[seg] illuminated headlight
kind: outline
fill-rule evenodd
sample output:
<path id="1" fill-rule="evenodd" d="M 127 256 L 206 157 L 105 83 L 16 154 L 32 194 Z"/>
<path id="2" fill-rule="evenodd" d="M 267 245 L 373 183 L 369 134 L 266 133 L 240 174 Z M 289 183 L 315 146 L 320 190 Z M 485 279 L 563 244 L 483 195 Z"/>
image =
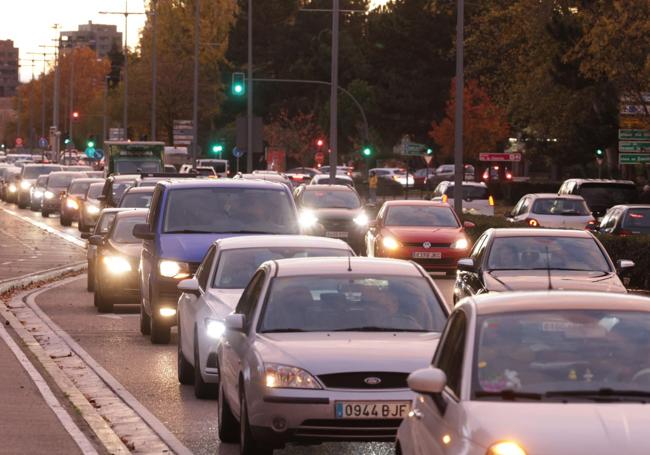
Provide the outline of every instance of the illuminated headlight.
<path id="1" fill-rule="evenodd" d="M 177 312 L 176 309 L 172 308 L 164 307 L 159 309 L 159 314 L 163 317 L 171 317 L 175 316 Z"/>
<path id="2" fill-rule="evenodd" d="M 382 245 L 387 249 L 392 250 L 398 249 L 400 245 L 398 241 L 392 237 L 384 237 L 382 241 Z"/>
<path id="3" fill-rule="evenodd" d="M 162 277 L 181 279 L 186 278 L 190 276 L 189 270 L 189 266 L 187 263 L 170 260 L 161 260 L 159 263 L 159 272 Z"/>
<path id="4" fill-rule="evenodd" d="M 369 218 L 368 217 L 365 213 L 361 213 L 356 217 L 352 220 L 359 226 L 367 226 L 369 222 Z"/>
<path id="5" fill-rule="evenodd" d="M 12 183 L 13 184 L 10 184 L 8 188 L 9 190 L 9 192 L 14 193 L 18 190 L 17 189 L 16 185 Z"/>
<path id="6" fill-rule="evenodd" d="M 460 238 L 453 243 L 451 247 L 454 249 L 467 249 L 469 245 L 469 244 L 466 238 Z"/>
<path id="7" fill-rule="evenodd" d="M 86 205 L 86 210 L 88 214 L 94 215 L 99 213 L 100 211 L 99 207 L 89 204 L 90 205 Z"/>
<path id="8" fill-rule="evenodd" d="M 525 451 L 520 445 L 515 442 L 511 441 L 503 441 L 492 445 L 487 451 L 486 455 L 526 455 Z"/>
<path id="9" fill-rule="evenodd" d="M 120 256 L 103 256 L 103 263 L 111 273 L 116 274 L 120 274 L 128 272 L 132 270 L 131 266 L 128 261 L 124 258 Z"/>
<path id="10" fill-rule="evenodd" d="M 306 228 L 314 226 L 318 221 L 318 219 L 314 213 L 310 211 L 302 211 L 299 217 L 299 222 L 301 226 Z"/>
<path id="11" fill-rule="evenodd" d="M 77 201 L 72 199 L 67 199 L 66 203 L 67 207 L 74 210 L 78 210 L 79 209 L 79 205 Z"/>
<path id="12" fill-rule="evenodd" d="M 33 193 L 33 196 L 38 199 L 42 198 L 44 194 L 43 191 L 39 190 L 35 190 Z"/>
<path id="13" fill-rule="evenodd" d="M 44 192 L 44 198 L 49 199 L 51 199 L 55 197 L 54 193 L 48 190 Z"/>
<path id="14" fill-rule="evenodd" d="M 287 388 L 310 389 L 321 389 L 321 387 L 312 375 L 303 369 L 279 364 L 269 363 L 265 365 L 265 383 L 268 388 Z"/>
<path id="15" fill-rule="evenodd" d="M 206 334 L 209 338 L 217 340 L 221 338 L 225 331 L 225 326 L 223 322 L 218 320 L 210 319 L 205 319 Z"/>
<path id="16" fill-rule="evenodd" d="M 20 185 L 21 189 L 24 190 L 29 190 L 31 187 L 31 183 L 27 181 L 22 181 Z"/>

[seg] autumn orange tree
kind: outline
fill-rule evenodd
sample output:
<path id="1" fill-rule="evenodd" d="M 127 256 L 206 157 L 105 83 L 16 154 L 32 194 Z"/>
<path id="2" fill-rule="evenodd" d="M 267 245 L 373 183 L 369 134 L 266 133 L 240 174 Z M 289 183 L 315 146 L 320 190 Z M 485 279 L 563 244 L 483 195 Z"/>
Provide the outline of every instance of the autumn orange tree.
<path id="1" fill-rule="evenodd" d="M 464 126 L 463 143 L 464 155 L 466 159 L 477 159 L 480 152 L 492 152 L 496 150 L 497 145 L 508 137 L 510 128 L 504 111 L 492 102 L 486 91 L 481 88 L 476 80 L 471 80 L 466 83 L 464 90 Z M 452 80 L 449 100 L 446 105 L 445 116 L 439 123 L 434 121 L 428 135 L 440 146 L 443 155 L 452 156 L 454 148 L 455 112 L 455 80 Z"/>
<path id="2" fill-rule="evenodd" d="M 264 127 L 264 135 L 271 147 L 281 148 L 285 150 L 289 167 L 293 167 L 294 163 L 302 166 L 311 165 L 313 161 L 314 144 L 317 138 L 324 137 L 324 134 L 318 123 L 316 116 L 312 113 L 306 113 L 300 112 L 292 116 L 285 108 L 271 122 Z"/>

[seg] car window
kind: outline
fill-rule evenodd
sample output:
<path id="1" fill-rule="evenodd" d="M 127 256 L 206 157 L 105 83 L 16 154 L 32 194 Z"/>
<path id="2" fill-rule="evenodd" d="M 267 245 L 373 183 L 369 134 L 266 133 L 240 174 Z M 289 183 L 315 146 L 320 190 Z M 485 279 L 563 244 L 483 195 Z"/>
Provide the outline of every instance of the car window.
<path id="1" fill-rule="evenodd" d="M 102 194 L 102 190 L 104 185 L 104 183 L 97 183 L 89 185 L 86 195 L 87 198 L 92 199 L 96 199 Z"/>
<path id="2" fill-rule="evenodd" d="M 96 224 L 94 234 L 98 235 L 102 235 L 108 232 L 114 219 L 115 219 L 116 213 L 104 213 L 100 218 Z"/>
<path id="3" fill-rule="evenodd" d="M 488 235 L 482 235 L 478 240 L 474 246 L 470 254 L 471 258 L 474 260 L 475 264 L 479 264 L 482 259 L 483 254 L 486 248 Z"/>
<path id="4" fill-rule="evenodd" d="M 591 214 L 584 201 L 579 199 L 553 198 L 540 198 L 535 201 L 532 208 L 532 213 L 544 215 L 580 216 L 587 216 Z"/>
<path id="5" fill-rule="evenodd" d="M 456 397 L 460 397 L 464 356 L 466 340 L 467 326 L 467 318 L 463 310 L 453 313 L 446 328 L 436 353 L 433 365 L 444 372 L 447 377 L 447 387 L 453 391 Z"/>
<path id="6" fill-rule="evenodd" d="M 48 188 L 65 188 L 69 185 L 72 180 L 80 177 L 78 173 L 53 173 L 49 175 L 47 184 Z"/>
<path id="7" fill-rule="evenodd" d="M 133 229 L 136 224 L 144 223 L 145 218 L 144 214 L 142 217 L 135 217 L 131 216 L 127 218 L 122 218 L 117 220 L 112 228 L 111 239 L 112 240 L 117 243 L 129 243 L 137 244 L 143 241 L 133 236 Z"/>
<path id="8" fill-rule="evenodd" d="M 42 187 L 46 186 L 48 177 L 46 174 L 46 176 L 42 176 L 38 177 L 38 178 L 35 185 L 38 186 Z"/>
<path id="9" fill-rule="evenodd" d="M 595 183 L 583 183 L 580 188 L 580 194 L 584 199 L 590 208 L 609 207 L 621 204 L 627 204 L 636 202 L 638 192 L 633 184 Z"/>
<path id="10" fill-rule="evenodd" d="M 482 199 L 487 200 L 489 196 L 487 187 L 482 186 L 466 185 L 462 185 L 463 193 L 463 199 L 471 200 Z M 454 197 L 454 185 L 450 185 L 446 187 L 445 193 L 450 199 Z"/>
<path id="11" fill-rule="evenodd" d="M 316 209 L 325 208 L 332 208 L 355 209 L 361 207 L 361 202 L 355 191 L 331 191 L 318 189 L 320 190 L 312 191 L 306 190 L 303 194 L 301 202 L 303 206 Z"/>
<path id="12" fill-rule="evenodd" d="M 130 174 L 153 173 L 158 173 L 162 172 L 161 166 L 160 162 L 155 160 L 139 159 L 120 159 L 115 162 L 116 170 L 115 170 L 117 174 Z"/>
<path id="13" fill-rule="evenodd" d="M 151 201 L 152 197 L 152 193 L 136 193 L 126 192 L 120 201 L 119 207 L 130 208 L 149 208 Z"/>
<path id="14" fill-rule="evenodd" d="M 57 171 L 61 171 L 61 166 L 27 166 L 22 169 L 22 177 L 26 179 L 34 179 L 41 175 L 46 175 L 52 172 Z"/>
<path id="15" fill-rule="evenodd" d="M 68 192 L 69 194 L 74 195 L 80 196 L 85 194 L 90 185 L 90 182 L 75 182 L 73 181 L 70 186 Z"/>
<path id="16" fill-rule="evenodd" d="M 147 222 L 150 226 L 150 230 L 154 233 L 156 229 L 156 225 L 160 215 L 160 211 L 159 207 L 161 202 L 163 191 L 161 187 L 157 187 L 154 191 L 150 205 L 149 213 L 147 218 Z"/>
<path id="17" fill-rule="evenodd" d="M 259 270 L 253 277 L 244 291 L 239 301 L 235 310 L 235 313 L 242 314 L 245 316 L 246 329 L 250 328 L 251 322 L 257 302 L 259 299 L 264 285 L 266 274 L 265 270 Z"/>
<path id="18" fill-rule="evenodd" d="M 130 188 L 135 185 L 135 180 L 131 180 L 127 181 L 113 181 L 111 189 L 111 206 L 117 206 L 123 194 Z"/>
<path id="19" fill-rule="evenodd" d="M 197 280 L 201 289 L 206 290 L 208 285 L 209 280 L 216 249 L 215 247 L 211 247 L 202 262 L 200 270 L 198 270 L 196 274 Z"/>
<path id="20" fill-rule="evenodd" d="M 393 206 L 388 209 L 386 216 L 385 225 L 388 226 L 439 227 L 459 227 L 458 221 L 450 207 L 439 207 L 418 205 L 406 206 Z"/>

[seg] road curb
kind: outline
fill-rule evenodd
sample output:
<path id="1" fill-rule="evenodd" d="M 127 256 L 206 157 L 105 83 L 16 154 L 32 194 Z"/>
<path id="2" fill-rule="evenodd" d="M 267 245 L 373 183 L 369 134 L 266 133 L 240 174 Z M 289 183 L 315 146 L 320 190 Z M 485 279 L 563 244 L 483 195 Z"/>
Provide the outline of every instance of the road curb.
<path id="1" fill-rule="evenodd" d="M 87 269 L 87 262 L 83 261 L 72 265 L 54 268 L 21 276 L 16 278 L 0 281 L 0 295 L 1 295 L 9 291 L 23 288 L 32 284 L 46 281 L 57 278 L 68 273 L 80 272 Z"/>

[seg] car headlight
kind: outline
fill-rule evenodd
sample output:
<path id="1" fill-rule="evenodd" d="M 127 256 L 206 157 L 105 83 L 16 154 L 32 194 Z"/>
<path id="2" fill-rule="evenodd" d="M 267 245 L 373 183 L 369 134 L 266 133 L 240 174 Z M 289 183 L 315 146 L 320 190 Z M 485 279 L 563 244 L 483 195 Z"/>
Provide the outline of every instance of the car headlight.
<path id="1" fill-rule="evenodd" d="M 100 212 L 100 208 L 94 205 L 90 204 L 86 205 L 86 210 L 88 214 L 94 215 L 99 213 Z"/>
<path id="2" fill-rule="evenodd" d="M 300 368 L 271 363 L 265 364 L 265 383 L 268 388 L 287 388 L 310 389 L 321 389 L 321 387 L 312 375 Z"/>
<path id="3" fill-rule="evenodd" d="M 36 190 L 33 192 L 33 196 L 38 199 L 42 198 L 44 193 L 40 190 Z"/>
<path id="4" fill-rule="evenodd" d="M 497 443 L 493 444 L 487 451 L 486 455 L 526 455 L 525 451 L 520 445 L 513 441 L 504 441 Z"/>
<path id="5" fill-rule="evenodd" d="M 9 192 L 13 193 L 17 191 L 17 189 L 16 185 L 12 183 L 13 184 L 10 184 L 8 188 L 9 190 Z"/>
<path id="6" fill-rule="evenodd" d="M 44 192 L 44 197 L 47 199 L 51 199 L 55 197 L 54 193 L 48 190 Z"/>
<path id="7" fill-rule="evenodd" d="M 451 245 L 451 248 L 456 249 L 467 249 L 469 245 L 469 244 L 466 238 L 461 238 L 457 240 Z"/>
<path id="8" fill-rule="evenodd" d="M 205 319 L 206 334 L 209 338 L 217 340 L 221 338 L 225 331 L 225 326 L 223 322 L 218 320 L 212 319 Z"/>
<path id="9" fill-rule="evenodd" d="M 79 205 L 77 201 L 73 199 L 67 199 L 66 203 L 67 207 L 74 210 L 78 210 L 79 209 Z"/>
<path id="10" fill-rule="evenodd" d="M 395 238 L 391 237 L 384 237 L 382 240 L 382 244 L 386 249 L 393 250 L 397 249 L 400 245 L 398 241 Z"/>
<path id="11" fill-rule="evenodd" d="M 354 223 L 359 226 L 367 226 L 369 222 L 369 220 L 368 216 L 364 213 L 360 213 L 358 216 L 353 219 Z"/>
<path id="12" fill-rule="evenodd" d="M 161 260 L 159 263 L 159 272 L 162 277 L 181 279 L 186 278 L 190 276 L 189 270 L 189 266 L 187 263 L 170 260 Z"/>
<path id="13" fill-rule="evenodd" d="M 21 189 L 24 190 L 29 190 L 31 187 L 31 183 L 28 181 L 22 181 L 20 184 Z"/>
<path id="14" fill-rule="evenodd" d="M 303 211 L 299 216 L 299 223 L 301 226 L 306 228 L 314 226 L 318 221 L 318 219 L 314 213 L 310 211 Z"/>
<path id="15" fill-rule="evenodd" d="M 110 272 L 114 274 L 120 274 L 128 272 L 132 270 L 132 268 L 128 260 L 123 257 L 119 256 L 103 256 L 102 261 L 108 270 Z"/>

